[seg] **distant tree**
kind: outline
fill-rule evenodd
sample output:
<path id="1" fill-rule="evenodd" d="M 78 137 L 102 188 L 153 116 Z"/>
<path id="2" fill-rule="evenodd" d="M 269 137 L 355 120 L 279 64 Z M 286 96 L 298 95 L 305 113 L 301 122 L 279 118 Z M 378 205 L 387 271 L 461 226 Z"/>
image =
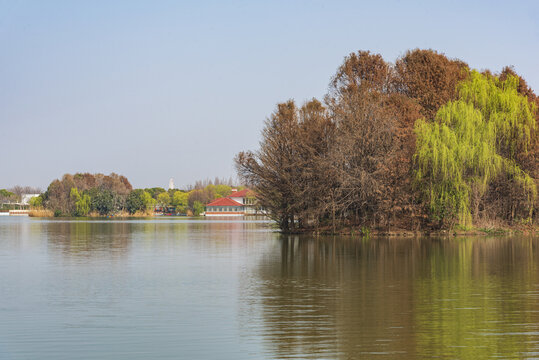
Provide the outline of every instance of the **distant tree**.
<path id="1" fill-rule="evenodd" d="M 16 185 L 8 190 L 16 195 L 19 200 L 20 200 L 22 195 L 25 194 L 37 194 L 41 193 L 41 189 L 37 188 L 38 187 L 24 186 Z"/>
<path id="2" fill-rule="evenodd" d="M 91 209 L 97 211 L 101 215 L 108 215 L 113 213 L 115 209 L 115 201 L 113 193 L 109 190 L 98 190 L 95 195 L 91 197 Z"/>
<path id="3" fill-rule="evenodd" d="M 126 207 L 127 211 L 131 214 L 133 214 L 138 211 L 145 209 L 144 198 L 143 199 L 144 194 L 144 190 L 142 189 L 135 189 L 129 194 L 126 200 Z"/>
<path id="4" fill-rule="evenodd" d="M 0 189 L 0 203 L 4 203 L 17 201 L 17 196 L 16 194 L 5 189 Z"/>
<path id="5" fill-rule="evenodd" d="M 149 193 L 152 197 L 153 198 L 157 200 L 159 194 L 166 192 L 167 191 L 163 188 L 159 187 L 156 187 L 152 188 L 148 188 L 144 190 Z"/>
<path id="6" fill-rule="evenodd" d="M 193 190 L 188 193 L 188 203 L 189 207 L 194 208 L 194 202 L 197 201 L 201 202 L 203 204 L 207 204 L 215 199 L 215 193 L 213 189 L 213 184 L 212 186 L 201 189 L 197 189 Z"/>
<path id="7" fill-rule="evenodd" d="M 85 216 L 89 213 L 91 204 L 91 200 L 89 195 L 85 193 L 80 194 L 77 188 L 72 188 L 70 194 L 70 199 L 74 204 L 74 210 L 72 214 L 74 216 Z"/>
<path id="8" fill-rule="evenodd" d="M 151 195 L 149 192 L 145 191 L 144 191 L 142 195 L 142 198 L 144 206 L 146 210 L 152 210 L 156 204 L 157 202 Z"/>
<path id="9" fill-rule="evenodd" d="M 82 194 L 80 199 L 75 203 L 76 207 L 77 215 L 80 216 L 85 216 L 90 212 L 91 200 L 90 196 L 87 194 Z"/>
<path id="10" fill-rule="evenodd" d="M 229 185 L 223 184 L 217 184 L 214 189 L 216 198 L 220 198 L 225 197 L 231 194 L 232 193 L 232 189 Z"/>
<path id="11" fill-rule="evenodd" d="M 175 192 L 173 197 L 172 199 L 172 203 L 176 208 L 178 212 L 185 213 L 187 212 L 188 202 L 188 197 L 189 197 L 188 193 L 182 192 L 183 191 L 178 191 L 176 192 Z"/>
<path id="12" fill-rule="evenodd" d="M 43 198 L 40 194 L 40 196 L 36 196 L 31 198 L 29 201 L 29 205 L 34 208 L 41 208 L 43 203 Z"/>
<path id="13" fill-rule="evenodd" d="M 204 205 L 203 203 L 199 201 L 195 201 L 193 207 L 193 212 L 194 216 L 199 216 L 203 211 L 204 213 Z"/>
<path id="14" fill-rule="evenodd" d="M 76 204 L 80 201 L 81 197 L 79 193 L 77 188 L 73 187 L 70 191 L 70 201 L 73 205 L 73 210 L 71 215 L 76 216 L 80 216 L 78 213 L 77 209 Z"/>
<path id="15" fill-rule="evenodd" d="M 125 208 L 125 202 L 128 195 L 131 191 L 132 187 L 128 180 L 123 176 L 112 173 L 110 175 L 81 173 L 73 174 L 66 174 L 59 180 L 54 180 L 43 195 L 43 205 L 47 208 L 53 210 L 58 210 L 64 215 L 77 213 L 77 207 L 76 202 L 80 200 L 79 206 L 89 201 L 91 210 L 99 211 L 94 206 L 96 203 L 96 196 L 103 197 L 103 192 L 108 192 L 112 200 L 111 211 L 115 211 L 120 209 Z M 71 197 L 71 188 L 76 188 L 80 198 L 75 199 Z M 84 194 L 88 195 L 91 199 L 84 198 Z"/>
<path id="16" fill-rule="evenodd" d="M 162 192 L 164 193 L 160 193 L 157 198 L 157 203 L 162 206 L 168 206 L 170 203 L 170 197 L 167 192 Z"/>

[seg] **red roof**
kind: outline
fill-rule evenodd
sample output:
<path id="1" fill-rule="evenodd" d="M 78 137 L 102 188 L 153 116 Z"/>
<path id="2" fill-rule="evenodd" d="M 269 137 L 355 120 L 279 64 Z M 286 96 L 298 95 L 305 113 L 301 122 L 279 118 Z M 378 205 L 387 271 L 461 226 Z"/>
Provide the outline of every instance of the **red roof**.
<path id="1" fill-rule="evenodd" d="M 220 198 L 206 205 L 207 206 L 243 206 L 243 205 L 231 199 L 227 198 Z"/>
<path id="2" fill-rule="evenodd" d="M 228 198 L 233 197 L 246 197 L 249 192 L 250 195 L 251 191 L 249 189 L 245 189 L 243 190 L 234 192 L 228 196 Z"/>

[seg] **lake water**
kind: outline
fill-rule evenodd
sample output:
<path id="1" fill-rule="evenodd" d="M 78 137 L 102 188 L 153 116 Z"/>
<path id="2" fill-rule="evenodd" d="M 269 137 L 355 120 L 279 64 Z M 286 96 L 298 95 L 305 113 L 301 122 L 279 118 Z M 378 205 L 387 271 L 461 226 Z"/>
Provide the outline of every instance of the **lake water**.
<path id="1" fill-rule="evenodd" d="M 539 238 L 511 237 L 429 239 L 396 238 L 363 240 L 355 238 L 282 236 L 273 229 L 271 223 L 262 221 L 165 219 L 81 221 L 2 217 L 0 221 L 0 359 L 265 359 L 288 358 L 337 359 L 410 359 L 440 357 L 444 359 L 539 358 Z"/>

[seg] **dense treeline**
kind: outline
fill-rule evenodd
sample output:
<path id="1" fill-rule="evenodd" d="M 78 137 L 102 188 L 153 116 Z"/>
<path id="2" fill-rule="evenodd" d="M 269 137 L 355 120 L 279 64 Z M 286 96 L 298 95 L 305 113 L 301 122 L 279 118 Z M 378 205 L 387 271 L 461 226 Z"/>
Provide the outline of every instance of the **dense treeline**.
<path id="1" fill-rule="evenodd" d="M 497 74 L 473 72 L 463 61 L 450 59 L 434 50 L 412 50 L 392 64 L 387 63 L 380 55 L 362 51 L 348 55 L 332 79 L 323 103 L 314 99 L 299 107 L 291 100 L 277 105 L 276 110 L 266 121 L 259 151 L 238 153 L 236 160 L 239 176 L 250 186 L 256 189 L 259 199 L 284 231 L 327 230 L 357 226 L 387 230 L 393 227 L 412 230 L 449 227 L 502 221 L 509 224 L 531 222 L 536 215 L 538 164 L 537 109 L 538 97 L 510 67 Z"/>
<path id="2" fill-rule="evenodd" d="M 109 175 L 82 173 L 73 174 L 66 174 L 60 179 L 54 180 L 45 192 L 38 197 L 32 199 L 31 205 L 36 208 L 42 207 L 53 211 L 55 216 L 81 216 L 138 215 L 152 215 L 156 206 L 163 207 L 174 207 L 176 212 L 181 214 L 198 215 L 204 211 L 204 206 L 215 199 L 230 195 L 233 187 L 231 183 L 217 179 L 213 181 L 198 181 L 189 192 L 176 189 L 166 190 L 160 187 L 141 189 L 134 189 L 126 177 L 113 173 Z"/>

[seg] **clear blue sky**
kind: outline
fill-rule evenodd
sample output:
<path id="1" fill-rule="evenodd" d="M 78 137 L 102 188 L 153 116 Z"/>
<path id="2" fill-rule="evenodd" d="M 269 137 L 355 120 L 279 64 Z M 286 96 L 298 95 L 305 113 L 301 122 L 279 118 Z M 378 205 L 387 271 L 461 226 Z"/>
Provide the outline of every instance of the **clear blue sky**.
<path id="1" fill-rule="evenodd" d="M 46 186 L 64 173 L 81 171 L 109 173 L 113 171 L 127 176 L 135 187 L 166 186 L 171 176 L 179 186 L 199 179 L 234 176 L 233 157 L 238 151 L 257 148 L 264 119 L 272 112 L 276 103 L 294 97 L 299 103 L 324 95 L 330 78 L 348 53 L 362 49 L 379 53 L 392 62 L 409 48 L 432 48 L 468 62 L 474 68 L 498 71 L 505 65 L 513 65 L 535 90 L 539 90 L 539 1 L 240 1 L 0 1 L 0 188 L 16 185 Z"/>

